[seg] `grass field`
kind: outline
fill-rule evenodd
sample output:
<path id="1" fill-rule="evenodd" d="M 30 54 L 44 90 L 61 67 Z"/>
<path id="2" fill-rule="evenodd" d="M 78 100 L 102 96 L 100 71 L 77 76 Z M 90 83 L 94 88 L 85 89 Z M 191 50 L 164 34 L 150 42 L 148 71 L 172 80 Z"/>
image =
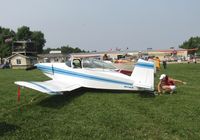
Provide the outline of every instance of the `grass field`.
<path id="1" fill-rule="evenodd" d="M 89 91 L 82 89 L 64 96 L 50 96 L 34 91 L 35 90 L 22 89 L 21 102 L 17 103 L 17 87 L 13 83 L 14 81 L 21 80 L 33 80 L 40 81 L 49 79 L 39 71 L 35 70 L 29 72 L 22 70 L 0 70 L 0 139 L 38 139 L 36 140 L 45 139 L 115 139 L 171 139 L 200 139 L 200 68 L 200 64 L 170 64 L 167 70 L 161 70 L 161 72 L 156 75 L 156 83 L 160 73 L 166 73 L 175 78 L 183 80 L 187 82 L 187 85 L 179 85 L 176 93 L 172 95 L 167 94 L 160 96 L 154 96 L 149 93 L 135 93 L 127 92 L 113 93 L 106 91 Z"/>

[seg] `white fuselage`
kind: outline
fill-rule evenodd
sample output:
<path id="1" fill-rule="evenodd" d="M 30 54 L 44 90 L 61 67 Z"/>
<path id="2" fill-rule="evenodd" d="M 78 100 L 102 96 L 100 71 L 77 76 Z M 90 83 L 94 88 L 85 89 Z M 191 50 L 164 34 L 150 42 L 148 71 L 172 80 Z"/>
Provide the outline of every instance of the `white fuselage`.
<path id="1" fill-rule="evenodd" d="M 119 90 L 139 90 L 138 87 L 134 86 L 133 79 L 132 81 L 131 77 L 120 73 L 113 70 L 106 69 L 86 68 L 73 68 L 69 67 L 64 63 L 41 63 L 36 65 L 38 69 L 42 70 L 47 76 L 58 81 L 62 81 L 68 83 L 70 83 L 69 82 L 74 84 L 79 85 L 82 87 L 98 89 L 102 89 Z"/>

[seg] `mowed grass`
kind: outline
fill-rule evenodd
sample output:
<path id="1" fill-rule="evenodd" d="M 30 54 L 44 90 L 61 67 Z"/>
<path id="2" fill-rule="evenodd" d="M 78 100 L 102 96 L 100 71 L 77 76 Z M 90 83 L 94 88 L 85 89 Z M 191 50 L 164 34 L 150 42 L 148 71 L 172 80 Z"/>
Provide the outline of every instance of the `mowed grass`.
<path id="1" fill-rule="evenodd" d="M 81 89 L 63 96 L 49 96 L 33 90 L 27 89 L 21 89 L 21 100 L 19 104 L 17 101 L 17 86 L 13 83 L 18 80 L 39 81 L 49 80 L 40 71 L 36 70 L 31 71 L 19 70 L 0 70 L 0 139 L 38 139 L 109 139 L 182 139 L 200 139 L 200 64 L 170 64 L 167 70 L 161 70 L 155 77 L 157 83 L 159 75 L 162 73 L 166 73 L 175 78 L 183 80 L 187 82 L 187 85 L 179 85 L 176 93 L 172 95 L 167 94 L 160 96 L 155 96 L 150 93 L 142 93 L 98 91 Z"/>

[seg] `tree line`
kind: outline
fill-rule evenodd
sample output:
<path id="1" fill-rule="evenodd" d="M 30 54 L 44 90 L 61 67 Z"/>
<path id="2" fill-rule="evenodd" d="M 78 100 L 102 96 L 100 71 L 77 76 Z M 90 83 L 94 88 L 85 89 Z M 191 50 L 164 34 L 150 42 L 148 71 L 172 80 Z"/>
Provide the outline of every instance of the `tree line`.
<path id="1" fill-rule="evenodd" d="M 78 53 L 82 52 L 85 53 L 86 51 L 85 50 L 81 50 L 81 49 L 77 47 L 76 48 L 70 47 L 68 44 L 67 46 L 63 46 L 60 48 L 48 48 L 43 50 L 44 55 L 45 54 L 48 54 L 50 51 L 55 50 L 60 50 L 62 54 Z"/>
<path id="2" fill-rule="evenodd" d="M 38 54 L 45 53 L 49 53 L 49 51 L 54 50 L 62 50 L 60 51 L 64 54 L 73 53 L 86 52 L 85 50 L 81 50 L 81 49 L 77 47 L 75 48 L 68 46 L 70 45 L 64 46 L 59 47 L 61 48 L 50 48 L 44 49 L 44 48 L 46 41 L 46 40 L 43 33 L 40 31 L 31 31 L 29 27 L 25 26 L 23 26 L 17 29 L 17 32 L 13 31 L 12 29 L 6 28 L 0 26 L 0 58 L 4 58 L 10 56 L 12 53 L 12 42 L 15 41 L 26 41 L 30 40 L 35 42 L 35 47 L 37 48 L 37 52 Z M 188 49 L 194 49 L 194 48 L 198 49 L 198 53 L 200 54 L 200 37 L 196 36 L 198 37 L 192 37 L 185 41 L 180 45 L 179 44 L 179 48 Z"/>
<path id="3" fill-rule="evenodd" d="M 189 40 L 185 41 L 180 45 L 179 44 L 179 48 L 188 49 L 197 49 L 197 53 L 200 54 L 200 37 L 196 36 L 197 37 L 190 37 Z"/>
<path id="4" fill-rule="evenodd" d="M 50 48 L 44 49 L 44 48 L 46 41 L 44 35 L 45 34 L 40 31 L 31 31 L 29 27 L 25 26 L 23 26 L 17 29 L 17 32 L 13 31 L 12 29 L 6 28 L 0 26 L 0 58 L 4 58 L 10 56 L 12 53 L 12 42 L 15 41 L 34 41 L 36 49 L 38 54 L 47 53 L 51 50 L 56 50 L 52 48 Z M 55 49 L 57 50 L 61 50 L 63 54 L 64 53 L 72 53 L 85 52 L 84 50 L 80 50 L 82 49 L 75 47 L 77 48 L 70 47 L 68 44 L 67 46 L 63 46 L 60 48 Z"/>
<path id="5" fill-rule="evenodd" d="M 45 46 L 46 40 L 44 37 L 44 34 L 40 31 L 31 31 L 29 27 L 25 26 L 23 26 L 19 28 L 18 27 L 17 32 L 16 32 L 8 28 L 0 27 L 0 54 L 1 58 L 7 57 L 11 55 L 12 53 L 12 42 L 15 41 L 30 41 L 30 40 L 35 42 L 35 46 L 37 49 L 37 53 L 42 53 L 43 51 L 43 47 Z"/>

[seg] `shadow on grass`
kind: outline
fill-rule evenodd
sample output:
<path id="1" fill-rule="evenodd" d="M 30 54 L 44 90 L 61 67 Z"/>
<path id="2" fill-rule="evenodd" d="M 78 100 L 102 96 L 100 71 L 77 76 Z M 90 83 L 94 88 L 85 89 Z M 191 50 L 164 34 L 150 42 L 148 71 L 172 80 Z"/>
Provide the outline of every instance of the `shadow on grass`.
<path id="1" fill-rule="evenodd" d="M 21 129 L 19 126 L 11 124 L 9 124 L 5 122 L 0 122 L 0 136 L 4 136 L 5 134 L 9 132 L 13 132 L 17 130 L 17 129 Z"/>
<path id="2" fill-rule="evenodd" d="M 89 88 L 84 90 L 88 91 L 86 92 L 98 93 L 96 94 L 101 93 L 115 94 L 129 94 L 134 92 L 130 91 L 126 91 L 120 90 L 116 90 L 102 89 L 93 89 Z"/>
<path id="3" fill-rule="evenodd" d="M 82 88 L 69 92 L 66 92 L 62 95 L 58 95 L 50 96 L 47 98 L 39 102 L 38 101 L 38 105 L 42 106 L 43 107 L 55 108 L 58 109 L 69 103 L 76 98 L 82 95 L 86 92 L 86 89 Z"/>
<path id="4" fill-rule="evenodd" d="M 69 103 L 76 98 L 82 95 L 87 92 L 96 93 L 98 94 L 99 93 L 117 94 L 138 94 L 140 97 L 145 98 L 154 98 L 155 96 L 152 92 L 138 91 L 127 91 L 111 90 L 105 90 L 93 89 L 85 88 L 81 88 L 74 91 L 68 92 L 66 92 L 62 95 L 49 96 L 49 97 L 39 102 L 38 101 L 38 105 L 42 106 L 43 107 L 54 108 L 58 109 Z"/>
<path id="5" fill-rule="evenodd" d="M 101 93 L 116 94 L 136 94 L 142 98 L 152 98 L 156 97 L 154 93 L 155 92 L 145 91 L 131 91 L 117 90 L 109 90 L 103 89 L 105 90 L 101 89 L 102 90 L 96 89 L 87 89 L 86 88 L 87 92 Z"/>
<path id="6" fill-rule="evenodd" d="M 137 94 L 142 98 L 155 98 L 156 97 L 154 93 L 152 92 L 142 91 L 138 91 Z"/>

